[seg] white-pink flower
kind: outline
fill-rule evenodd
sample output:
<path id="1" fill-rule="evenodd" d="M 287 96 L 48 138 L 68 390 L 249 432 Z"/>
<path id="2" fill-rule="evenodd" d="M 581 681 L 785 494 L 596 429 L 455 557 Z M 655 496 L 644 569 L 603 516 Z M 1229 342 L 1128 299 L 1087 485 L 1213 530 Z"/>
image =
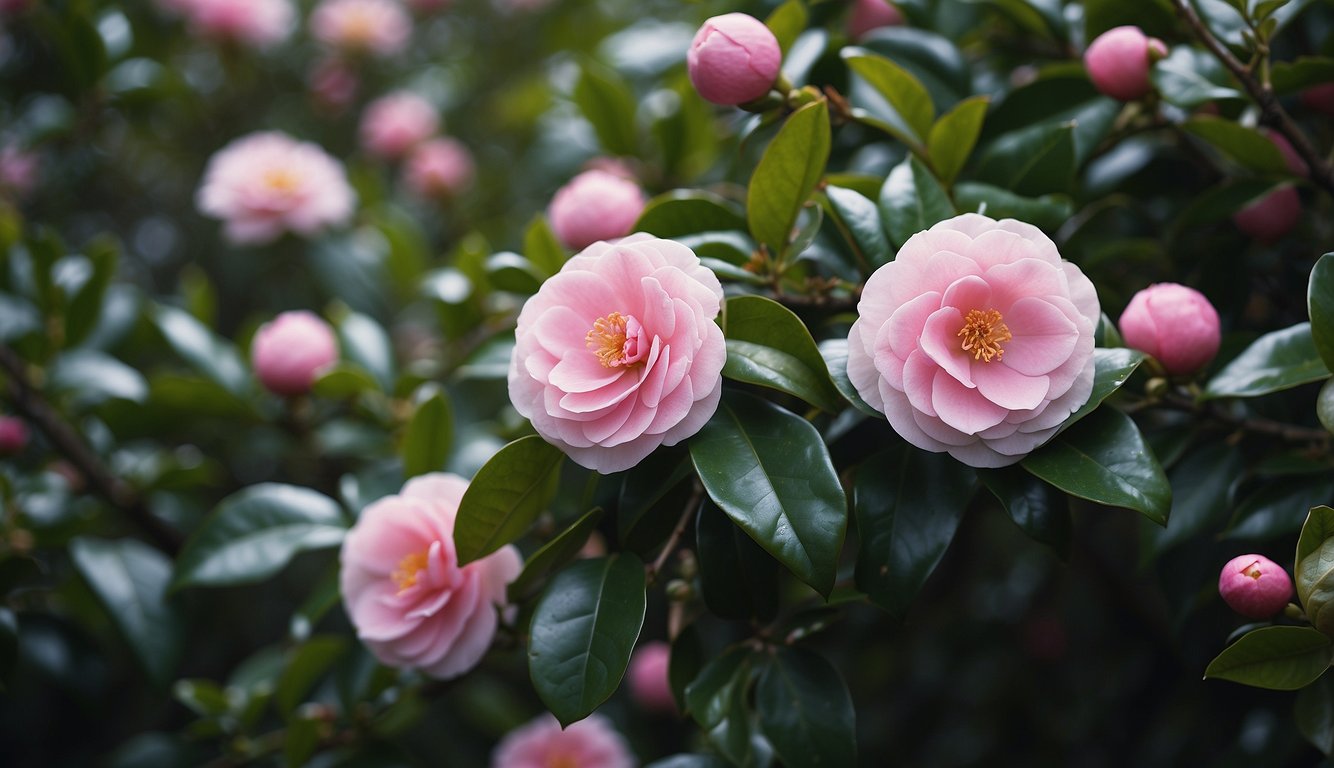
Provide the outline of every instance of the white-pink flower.
<path id="1" fill-rule="evenodd" d="M 626 742 L 605 717 L 595 714 L 570 725 L 562 730 L 557 720 L 549 714 L 544 714 L 506 735 L 493 752 L 491 760 L 491 768 L 635 768 L 637 763 Z"/>
<path id="2" fill-rule="evenodd" d="M 340 164 L 315 144 L 300 141 L 280 132 L 258 132 L 236 140 L 211 157 L 196 197 L 197 206 L 203 214 L 225 221 L 224 232 L 229 241 L 239 244 L 258 244 L 273 241 L 287 230 L 305 237 L 347 221 L 353 213 L 356 197 Z"/>
<path id="3" fill-rule="evenodd" d="M 295 13 L 290 0 L 185 0 L 176 5 L 184 14 L 192 31 L 198 36 L 261 48 L 280 42 L 288 36 L 294 25 Z"/>
<path id="4" fill-rule="evenodd" d="M 431 137 L 439 129 L 440 121 L 436 108 L 423 97 L 408 91 L 397 91 L 376 99 L 368 105 L 363 113 L 360 125 L 360 137 L 362 145 L 370 154 L 386 159 L 397 159 L 417 145 Z"/>
<path id="5" fill-rule="evenodd" d="M 350 53 L 364 53 L 382 57 L 394 55 L 405 48 L 411 33 L 411 20 L 401 5 L 393 0 L 323 0 L 310 17 L 311 32 L 318 41 L 333 48 Z"/>
<path id="6" fill-rule="evenodd" d="M 715 322 L 723 295 L 718 279 L 687 246 L 640 233 L 614 243 L 598 242 L 572 258 L 527 301 L 518 317 L 515 348 L 508 375 L 510 399 L 519 413 L 530 419 L 540 435 L 564 450 L 575 462 L 604 474 L 633 467 L 660 445 L 673 445 L 696 433 L 716 410 L 721 394 L 721 370 L 727 354 L 721 330 Z"/>
<path id="7" fill-rule="evenodd" d="M 561 242 L 571 249 L 582 249 L 598 241 L 624 237 L 632 231 L 647 202 L 643 192 L 635 182 L 623 176 L 603 170 L 594 169 L 579 174 L 555 193 L 548 207 L 548 216 L 553 232 Z"/>
<path id="8" fill-rule="evenodd" d="M 1063 260 L 1052 241 L 1034 226 L 1010 219 L 996 221 L 978 214 L 963 214 L 910 237 L 893 261 L 879 268 L 866 283 L 849 338 L 848 376 L 865 401 L 885 413 L 892 427 L 907 441 L 927 451 L 946 452 L 972 467 L 996 467 L 1015 463 L 1054 435 L 1063 421 L 1089 399 L 1094 378 L 1093 334 L 1101 312 L 1094 287 L 1078 267 Z"/>
<path id="9" fill-rule="evenodd" d="M 509 544 L 485 557 L 460 567 L 455 553 L 454 528 L 457 509 L 468 484 L 462 477 L 436 472 L 409 480 L 400 494 L 387 496 L 367 506 L 341 545 L 340 587 L 345 607 L 360 639 L 382 663 L 398 668 L 411 668 L 438 679 L 454 678 L 475 667 L 489 647 L 498 625 L 498 612 L 507 605 L 506 586 L 521 572 L 522 562 L 517 550 Z"/>
<path id="10" fill-rule="evenodd" d="M 408 157 L 405 169 L 405 182 L 410 190 L 418 196 L 437 199 L 453 197 L 471 184 L 475 173 L 475 167 L 470 153 L 464 145 L 450 138 L 436 138 L 425 142 L 416 147 Z"/>

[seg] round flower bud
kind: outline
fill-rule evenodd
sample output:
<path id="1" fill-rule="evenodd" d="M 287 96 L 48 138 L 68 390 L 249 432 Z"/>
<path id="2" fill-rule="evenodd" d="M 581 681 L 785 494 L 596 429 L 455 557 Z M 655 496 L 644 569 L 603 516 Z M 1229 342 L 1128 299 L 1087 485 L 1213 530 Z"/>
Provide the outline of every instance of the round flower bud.
<path id="1" fill-rule="evenodd" d="M 418 196 L 433 199 L 443 199 L 455 196 L 472 182 L 475 171 L 471 155 L 463 144 L 450 138 L 437 138 L 425 142 L 414 149 L 408 157 L 405 172 L 405 181 L 409 189 Z"/>
<path id="2" fill-rule="evenodd" d="M 1293 185 L 1283 184 L 1246 205 L 1232 215 L 1232 221 L 1241 232 L 1263 243 L 1272 243 L 1280 239 L 1293 229 L 1300 220 L 1302 211 L 1301 199 Z"/>
<path id="3" fill-rule="evenodd" d="M 854 5 L 847 22 L 847 32 L 849 37 L 856 40 L 873 30 L 881 27 L 902 25 L 905 21 L 902 13 L 891 3 L 886 0 L 854 0 Z"/>
<path id="4" fill-rule="evenodd" d="M 360 128 L 361 144 L 369 154 L 385 159 L 397 159 L 436 133 L 440 123 L 436 109 L 429 101 L 409 91 L 398 91 L 376 99 L 363 112 Z"/>
<path id="5" fill-rule="evenodd" d="M 337 361 L 339 352 L 333 329 L 323 320 L 311 312 L 303 311 L 283 312 L 259 328 L 254 337 L 251 350 L 252 364 L 259 379 L 265 387 L 276 394 L 288 396 L 308 392 L 319 374 Z"/>
<path id="6" fill-rule="evenodd" d="M 642 191 L 632 180 L 601 170 L 591 170 L 580 174 L 555 193 L 548 209 L 548 217 L 553 233 L 568 248 L 579 250 L 599 241 L 612 240 L 628 235 L 644 209 L 647 201 Z"/>
<path id="7" fill-rule="evenodd" d="M 1334 82 L 1313 86 L 1301 92 L 1301 102 L 1307 107 L 1334 118 Z"/>
<path id="8" fill-rule="evenodd" d="M 646 710 L 665 713 L 673 713 L 677 710 L 668 677 L 668 669 L 670 657 L 670 645 L 659 641 L 642 644 L 633 654 L 628 671 L 628 680 L 632 697 L 639 706 Z"/>
<path id="9" fill-rule="evenodd" d="M 1158 283 L 1145 288 L 1134 295 L 1121 316 L 1118 325 L 1127 346 L 1144 352 L 1155 358 L 1170 375 L 1179 376 L 1195 373 L 1209 363 L 1217 353 L 1220 342 L 1220 322 L 1218 314 L 1206 297 L 1195 289 L 1174 283 Z"/>
<path id="10" fill-rule="evenodd" d="M 1104 94 L 1122 101 L 1130 101 L 1145 97 L 1152 89 L 1149 74 L 1152 63 L 1167 54 L 1166 45 L 1160 40 L 1148 37 L 1136 26 L 1121 26 L 1106 31 L 1092 42 L 1085 52 L 1084 59 L 1089 76 L 1096 88 Z"/>
<path id="11" fill-rule="evenodd" d="M 1293 595 L 1293 585 L 1289 576 L 1283 568 L 1267 558 L 1256 554 L 1246 554 L 1234 558 L 1224 565 L 1219 575 L 1219 592 L 1229 607 L 1243 616 L 1254 619 L 1267 619 L 1282 611 Z"/>
<path id="12" fill-rule="evenodd" d="M 19 453 L 26 445 L 29 438 L 29 431 L 24 421 L 17 417 L 7 416 L 0 416 L 0 456 L 10 456 Z"/>
<path id="13" fill-rule="evenodd" d="M 741 13 L 730 13 L 708 19 L 697 32 L 687 54 L 688 75 L 693 85 L 704 99 L 722 105 L 737 105 L 756 100 L 768 93 L 780 71 L 782 55 L 779 43 L 767 26 L 754 17 Z"/>

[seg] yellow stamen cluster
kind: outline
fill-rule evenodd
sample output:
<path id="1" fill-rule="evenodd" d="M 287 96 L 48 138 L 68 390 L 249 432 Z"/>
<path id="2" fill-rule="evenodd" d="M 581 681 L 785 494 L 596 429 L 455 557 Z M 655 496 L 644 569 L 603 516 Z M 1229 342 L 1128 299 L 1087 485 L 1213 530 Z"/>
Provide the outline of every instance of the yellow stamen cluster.
<path id="1" fill-rule="evenodd" d="M 1262 575 L 1261 571 L 1256 566 L 1260 565 L 1258 559 L 1241 570 L 1241 573 L 1254 579 L 1259 579 Z"/>
<path id="2" fill-rule="evenodd" d="M 300 181 L 297 175 L 284 168 L 273 168 L 264 172 L 263 179 L 265 185 L 276 192 L 290 193 L 298 189 Z"/>
<path id="3" fill-rule="evenodd" d="M 989 363 L 994 359 L 1001 359 L 1004 351 L 1000 343 L 1012 340 L 1012 334 L 1002 320 L 1002 314 L 994 309 L 984 311 L 975 309 L 969 311 L 965 318 L 964 324 L 957 334 L 963 341 L 961 347 L 963 351 L 973 353 L 974 359 Z"/>
<path id="4" fill-rule="evenodd" d="M 400 592 L 404 591 L 416 585 L 420 573 L 428 567 L 428 554 L 424 551 L 405 555 L 400 561 L 396 570 L 391 575 Z"/>
<path id="5" fill-rule="evenodd" d="M 614 312 L 609 315 L 595 320 L 593 328 L 586 335 L 586 346 L 593 351 L 604 367 L 616 367 L 624 364 L 624 348 L 626 341 L 626 320 L 619 312 Z"/>

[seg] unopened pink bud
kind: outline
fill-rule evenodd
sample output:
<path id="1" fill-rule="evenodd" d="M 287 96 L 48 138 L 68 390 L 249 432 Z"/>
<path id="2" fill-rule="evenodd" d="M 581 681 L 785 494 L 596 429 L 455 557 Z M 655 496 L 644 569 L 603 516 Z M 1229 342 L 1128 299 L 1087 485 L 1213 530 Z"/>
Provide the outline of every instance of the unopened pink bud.
<path id="1" fill-rule="evenodd" d="M 667 643 L 658 641 L 643 644 L 633 653 L 628 672 L 628 680 L 632 697 L 639 706 L 646 710 L 665 713 L 675 713 L 676 705 L 669 682 L 668 671 L 670 656 L 670 647 Z"/>
<path id="2" fill-rule="evenodd" d="M 592 170 L 580 174 L 555 193 L 548 209 L 548 216 L 552 230 L 559 240 L 569 248 L 578 251 L 597 241 L 617 239 L 630 234 L 647 201 L 642 191 L 633 181 L 604 171 Z"/>
<path id="3" fill-rule="evenodd" d="M 1152 63 L 1167 55 L 1167 48 L 1161 40 L 1148 37 L 1136 26 L 1122 26 L 1108 30 L 1094 40 L 1085 51 L 1084 60 L 1090 78 L 1097 89 L 1104 94 L 1122 101 L 1132 101 L 1146 96 L 1153 88 L 1149 77 Z"/>
<path id="4" fill-rule="evenodd" d="M 306 311 L 291 311 L 279 314 L 274 320 L 261 326 L 254 336 L 251 350 L 252 364 L 262 384 L 276 394 L 289 396 L 307 392 L 321 373 L 337 361 L 339 354 L 337 341 L 330 325 L 313 313 Z"/>
<path id="5" fill-rule="evenodd" d="M 871 31 L 881 27 L 902 25 L 905 21 L 902 13 L 892 4 L 886 0 L 855 0 L 853 8 L 847 22 L 847 32 L 850 38 L 856 40 Z"/>
<path id="6" fill-rule="evenodd" d="M 687 55 L 688 74 L 693 85 L 704 99 L 721 105 L 738 105 L 756 100 L 768 93 L 780 72 L 782 53 L 779 43 L 767 26 L 754 17 L 741 13 L 730 13 L 708 19 L 696 33 Z"/>
<path id="7" fill-rule="evenodd" d="M 405 172 L 405 180 L 409 189 L 418 196 L 433 199 L 444 199 L 454 197 L 471 183 L 475 172 L 473 160 L 466 147 L 458 141 L 447 138 L 436 138 L 425 142 L 416 147 L 408 157 Z"/>
<path id="8" fill-rule="evenodd" d="M 1334 117 L 1334 83 L 1325 83 L 1305 89 L 1301 94 L 1301 102 L 1309 108 L 1323 113 L 1328 116 Z"/>
<path id="9" fill-rule="evenodd" d="M 29 431 L 24 421 L 17 417 L 7 416 L 0 416 L 0 456 L 11 456 L 20 452 L 27 444 L 29 437 Z"/>
<path id="10" fill-rule="evenodd" d="M 1134 295 L 1119 319 L 1119 328 L 1127 346 L 1151 354 L 1171 375 L 1184 375 L 1194 373 L 1210 362 L 1217 353 L 1220 342 L 1220 321 L 1216 310 L 1205 296 L 1195 289 L 1175 283 L 1158 283 L 1145 288 Z"/>
<path id="11" fill-rule="evenodd" d="M 360 127 L 361 144 L 370 154 L 386 159 L 396 159 L 404 155 L 415 146 L 431 137 L 439 127 L 439 118 L 435 107 L 424 98 L 408 91 L 398 91 L 374 100 L 364 111 Z"/>
<path id="12" fill-rule="evenodd" d="M 1294 174 L 1305 177 L 1309 175 L 1309 169 L 1307 164 L 1284 135 L 1271 129 L 1266 128 L 1261 131 L 1280 151 L 1289 170 Z"/>
<path id="13" fill-rule="evenodd" d="M 1283 184 L 1272 191 L 1253 201 L 1232 215 L 1233 222 L 1241 232 L 1263 243 L 1272 243 L 1280 239 L 1294 228 L 1301 218 L 1302 208 L 1301 200 L 1295 188 L 1290 184 Z"/>
<path id="14" fill-rule="evenodd" d="M 1219 578 L 1219 591 L 1225 602 L 1237 613 L 1252 619 L 1267 619 L 1282 611 L 1293 595 L 1293 584 L 1286 570 L 1267 558 L 1256 554 L 1245 554 L 1232 559 L 1222 568 Z"/>

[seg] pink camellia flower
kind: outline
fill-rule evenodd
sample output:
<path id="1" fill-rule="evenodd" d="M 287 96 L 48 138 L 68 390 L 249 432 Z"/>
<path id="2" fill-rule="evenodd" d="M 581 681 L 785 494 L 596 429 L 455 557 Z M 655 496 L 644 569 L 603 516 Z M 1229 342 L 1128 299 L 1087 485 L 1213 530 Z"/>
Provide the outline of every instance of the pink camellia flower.
<path id="1" fill-rule="evenodd" d="M 605 717 L 596 713 L 563 729 L 551 714 L 544 714 L 506 735 L 493 752 L 491 760 L 491 768 L 635 768 L 637 763 L 626 742 Z"/>
<path id="2" fill-rule="evenodd" d="M 360 128 L 361 145 L 371 154 L 386 159 L 398 159 L 414 147 L 434 135 L 440 124 L 437 110 L 429 101 L 414 93 L 406 91 L 398 91 L 379 98 L 369 104 L 363 113 Z"/>
<path id="3" fill-rule="evenodd" d="M 328 46 L 345 52 L 385 57 L 400 53 L 405 47 L 411 34 L 411 21 L 403 7 L 393 0 L 323 0 L 310 17 L 311 32 L 318 41 Z"/>
<path id="4" fill-rule="evenodd" d="M 1217 312 L 1205 296 L 1195 289 L 1175 283 L 1157 283 L 1135 293 L 1120 318 L 1118 325 L 1127 346 L 1144 352 L 1155 358 L 1170 375 L 1185 375 L 1195 373 L 1211 361 L 1217 353 L 1220 342 L 1220 320 Z"/>
<path id="5" fill-rule="evenodd" d="M 668 672 L 670 657 L 670 645 L 659 641 L 646 643 L 637 648 L 632 657 L 627 674 L 628 683 L 633 700 L 646 710 L 665 713 L 676 713 L 676 704 L 669 681 Z"/>
<path id="6" fill-rule="evenodd" d="M 1151 91 L 1150 70 L 1153 63 L 1167 55 L 1167 49 L 1162 40 L 1148 37 L 1136 26 L 1121 26 L 1106 31 L 1090 44 L 1083 57 L 1090 78 L 1097 89 L 1104 94 L 1122 101 L 1132 101 L 1143 97 Z"/>
<path id="7" fill-rule="evenodd" d="M 178 6 L 184 12 L 192 32 L 201 37 L 261 48 L 270 46 L 287 38 L 294 24 L 295 13 L 290 0 L 189 0 Z"/>
<path id="8" fill-rule="evenodd" d="M 1282 611 L 1291 598 L 1293 591 L 1292 581 L 1284 569 L 1266 557 L 1256 554 L 1246 554 L 1234 558 L 1226 563 L 1220 572 L 1218 586 L 1220 594 L 1229 607 L 1239 614 L 1252 619 L 1267 619 Z"/>
<path id="9" fill-rule="evenodd" d="M 520 573 L 523 560 L 511 544 L 460 568 L 455 552 L 454 529 L 458 506 L 469 483 L 453 474 L 433 473 L 411 479 L 397 495 L 387 496 L 367 506 L 344 540 L 340 556 L 340 587 L 347 613 L 361 640 L 382 663 L 397 668 L 412 668 L 438 680 L 457 677 L 476 665 L 489 647 L 498 625 L 498 609 L 506 608 L 506 587 Z"/>
<path id="10" fill-rule="evenodd" d="M 1310 87 L 1302 91 L 1300 98 L 1301 102 L 1310 109 L 1321 112 L 1327 116 L 1334 117 L 1334 81 Z"/>
<path id="11" fill-rule="evenodd" d="M 1288 168 L 1293 174 L 1304 177 L 1309 176 L 1309 167 L 1286 137 L 1282 134 L 1269 128 L 1263 128 L 1262 132 L 1279 150 Z"/>
<path id="12" fill-rule="evenodd" d="M 687 54 L 688 75 L 695 88 L 704 99 L 720 105 L 737 105 L 756 100 L 768 93 L 780 72 L 782 52 L 777 39 L 764 23 L 749 15 L 734 12 L 708 19 L 697 32 Z"/>
<path id="13" fill-rule="evenodd" d="M 409 189 L 418 196 L 430 199 L 445 199 L 453 197 L 471 184 L 475 173 L 474 164 L 471 155 L 463 144 L 450 138 L 436 138 L 425 142 L 416 147 L 408 157 L 405 172 L 405 181 Z"/>
<path id="14" fill-rule="evenodd" d="M 35 152 L 20 148 L 17 144 L 10 142 L 0 148 L 0 192 L 17 199 L 27 198 L 37 183 L 40 167 L 39 155 Z"/>
<path id="15" fill-rule="evenodd" d="M 239 244 L 259 244 L 275 240 L 286 230 L 308 237 L 330 226 L 345 223 L 353 213 L 356 198 L 339 163 L 314 144 L 298 141 L 280 132 L 258 132 L 236 140 L 210 158 L 195 204 L 203 214 L 225 221 L 224 233 L 231 242 Z"/>
<path id="16" fill-rule="evenodd" d="M 727 355 L 722 332 L 715 322 L 723 295 L 718 279 L 687 246 L 640 233 L 613 244 L 598 242 L 572 258 L 525 303 L 517 320 L 516 343 L 508 374 L 510 400 L 518 412 L 530 420 L 541 437 L 565 451 L 575 462 L 604 474 L 632 468 L 660 445 L 673 445 L 696 433 L 714 413 L 721 396 L 721 369 Z"/>
<path id="17" fill-rule="evenodd" d="M 251 349 L 252 365 L 262 384 L 273 393 L 289 396 L 308 392 L 319 375 L 338 360 L 339 350 L 334 332 L 330 325 L 318 316 L 308 311 L 290 311 L 279 314 L 276 318 L 260 327 L 253 338 Z"/>
<path id="18" fill-rule="evenodd" d="M 1280 239 L 1293 229 L 1300 220 L 1302 211 L 1301 199 L 1295 187 L 1291 184 L 1285 183 L 1249 203 L 1244 207 L 1232 214 L 1232 221 L 1241 232 L 1263 243 L 1273 243 Z"/>
<path id="19" fill-rule="evenodd" d="M 856 40 L 873 30 L 882 27 L 903 25 L 904 17 L 897 7 L 886 0 L 854 0 L 853 8 L 847 22 L 847 32 L 849 37 Z"/>
<path id="20" fill-rule="evenodd" d="M 0 456 L 11 456 L 20 452 L 27 444 L 29 437 L 29 431 L 24 421 L 18 417 L 6 416 L 0 416 Z"/>
<path id="21" fill-rule="evenodd" d="M 548 216 L 553 232 L 562 243 L 574 250 L 582 249 L 598 241 L 619 238 L 629 234 L 648 202 L 641 189 L 631 180 L 619 175 L 600 170 L 590 170 L 579 174 L 555 193 L 548 208 Z"/>
<path id="22" fill-rule="evenodd" d="M 998 221 L 971 212 L 949 219 L 909 238 L 893 261 L 877 269 L 866 283 L 849 337 L 848 376 L 865 401 L 887 415 L 890 424 L 908 443 L 932 452 L 946 451 L 966 465 L 995 468 L 1016 462 L 1054 435 L 1063 421 L 1089 399 L 1094 379 L 1093 334 L 1101 312 L 1093 285 L 1075 265 L 1063 261 L 1053 242 L 1034 226 L 1010 219 Z"/>

